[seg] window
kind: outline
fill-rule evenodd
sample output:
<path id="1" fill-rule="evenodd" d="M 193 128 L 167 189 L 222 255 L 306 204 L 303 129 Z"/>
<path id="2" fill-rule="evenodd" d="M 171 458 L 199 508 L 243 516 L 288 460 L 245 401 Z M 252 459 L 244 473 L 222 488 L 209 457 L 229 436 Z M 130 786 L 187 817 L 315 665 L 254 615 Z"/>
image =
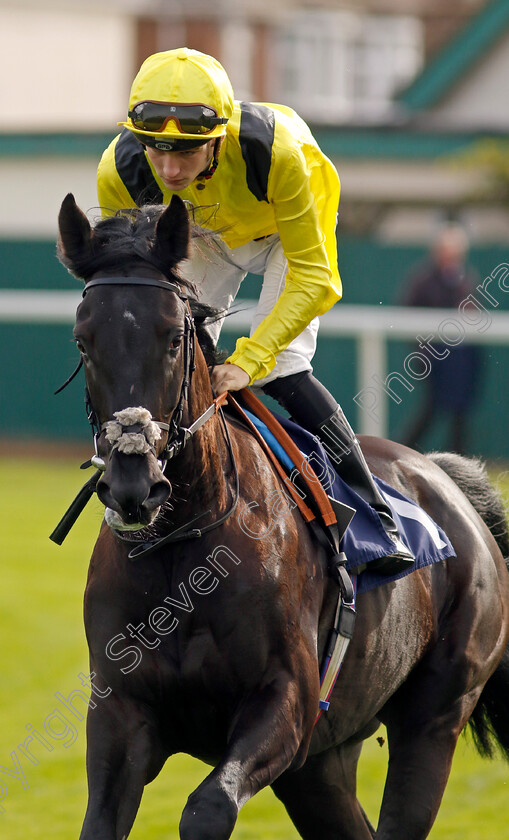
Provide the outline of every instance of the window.
<path id="1" fill-rule="evenodd" d="M 338 12 L 317 11 L 297 13 L 277 34 L 275 41 L 279 85 L 277 96 L 280 101 L 293 107 L 306 118 L 316 122 L 337 123 L 352 121 L 377 121 L 389 112 L 392 97 L 397 89 L 411 80 L 421 66 L 423 51 L 423 34 L 421 21 L 410 17 L 363 15 L 342 11 Z"/>

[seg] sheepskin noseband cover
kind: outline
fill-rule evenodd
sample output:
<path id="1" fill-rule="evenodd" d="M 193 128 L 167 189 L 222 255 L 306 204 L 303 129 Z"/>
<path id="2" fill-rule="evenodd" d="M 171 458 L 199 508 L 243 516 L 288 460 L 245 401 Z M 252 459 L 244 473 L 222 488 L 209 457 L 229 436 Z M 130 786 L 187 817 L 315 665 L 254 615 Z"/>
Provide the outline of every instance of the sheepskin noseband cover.
<path id="1" fill-rule="evenodd" d="M 138 454 L 142 455 L 154 450 L 155 444 L 161 437 L 161 429 L 152 419 L 151 413 L 143 407 L 129 407 L 114 413 L 115 420 L 108 421 L 103 427 L 106 433 L 106 439 L 114 448 L 125 454 Z"/>

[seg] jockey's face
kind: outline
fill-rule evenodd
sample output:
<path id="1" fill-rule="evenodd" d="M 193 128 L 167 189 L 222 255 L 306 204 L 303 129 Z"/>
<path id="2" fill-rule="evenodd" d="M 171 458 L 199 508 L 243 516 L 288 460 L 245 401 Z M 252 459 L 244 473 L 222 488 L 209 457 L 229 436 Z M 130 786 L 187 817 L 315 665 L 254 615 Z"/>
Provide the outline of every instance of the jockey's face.
<path id="1" fill-rule="evenodd" d="M 163 151 L 147 146 L 146 153 L 156 172 L 167 188 L 173 191 L 179 191 L 189 186 L 203 170 L 207 168 L 212 158 L 215 139 L 197 148 L 184 151 Z"/>

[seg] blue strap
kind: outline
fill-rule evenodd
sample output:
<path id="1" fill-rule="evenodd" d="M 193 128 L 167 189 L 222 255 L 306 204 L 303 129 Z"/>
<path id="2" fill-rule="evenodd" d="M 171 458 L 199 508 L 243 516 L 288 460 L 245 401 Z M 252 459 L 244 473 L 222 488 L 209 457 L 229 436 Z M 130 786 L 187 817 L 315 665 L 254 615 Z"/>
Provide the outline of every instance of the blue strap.
<path id="1" fill-rule="evenodd" d="M 296 467 L 288 455 L 272 433 L 260 419 L 250 411 L 243 407 L 245 413 L 260 433 L 270 448 L 274 453 L 285 468 L 290 472 Z"/>

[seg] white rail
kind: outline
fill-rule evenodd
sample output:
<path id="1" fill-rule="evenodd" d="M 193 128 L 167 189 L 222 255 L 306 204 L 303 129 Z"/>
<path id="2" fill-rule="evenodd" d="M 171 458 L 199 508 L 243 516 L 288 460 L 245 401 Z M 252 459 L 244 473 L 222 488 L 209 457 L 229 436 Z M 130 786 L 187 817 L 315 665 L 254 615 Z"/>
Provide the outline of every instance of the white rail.
<path id="1" fill-rule="evenodd" d="M 403 377 L 410 382 L 425 378 L 426 372 L 425 358 L 431 364 L 439 357 L 433 355 L 436 346 L 456 346 L 464 341 L 485 344 L 509 344 L 509 312 L 498 312 L 487 303 L 485 307 L 473 307 L 462 311 L 451 310 L 339 304 L 321 318 L 320 334 L 324 336 L 354 338 L 357 343 L 357 392 L 355 400 L 360 408 L 359 432 L 384 436 L 387 432 L 389 391 L 392 380 L 402 382 Z M 0 290 L 0 322 L 23 323 L 72 323 L 81 298 L 80 291 Z M 405 359 L 404 366 L 400 371 L 387 371 L 387 342 L 391 339 L 408 339 L 416 343 Z M 254 301 L 239 301 L 236 309 L 225 321 L 223 329 L 228 332 L 244 332 L 249 329 Z M 341 366 L 341 358 L 332 358 L 331 364 Z"/>

